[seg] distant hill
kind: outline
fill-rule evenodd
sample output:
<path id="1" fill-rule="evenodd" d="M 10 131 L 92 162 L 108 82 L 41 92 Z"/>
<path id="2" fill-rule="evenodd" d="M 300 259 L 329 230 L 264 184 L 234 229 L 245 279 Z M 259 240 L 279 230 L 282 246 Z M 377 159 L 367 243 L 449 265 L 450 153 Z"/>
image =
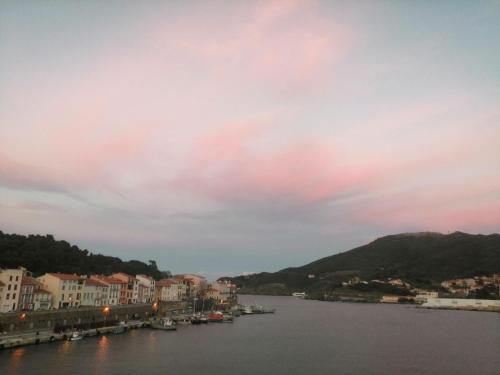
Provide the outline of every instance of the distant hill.
<path id="1" fill-rule="evenodd" d="M 382 237 L 368 244 L 348 251 L 323 258 L 301 267 L 289 268 L 273 273 L 261 273 L 248 276 L 240 276 L 231 279 L 245 292 L 267 294 L 286 294 L 294 290 L 315 290 L 332 287 L 355 276 L 365 279 L 401 278 L 417 285 L 429 285 L 438 283 L 442 280 L 480 275 L 489 275 L 500 272 L 500 234 L 482 235 L 474 235 L 458 232 L 446 235 L 438 233 L 425 232 L 393 235 Z"/>
<path id="2" fill-rule="evenodd" d="M 148 264 L 137 260 L 123 261 L 120 258 L 91 253 L 87 250 L 83 250 L 65 241 L 57 240 L 51 235 L 28 235 L 6 234 L 0 231 L 0 268 L 5 268 L 23 266 L 36 275 L 40 275 L 49 272 L 57 272 L 83 274 L 109 274 L 117 272 L 123 272 L 134 275 L 139 274 L 145 274 L 158 279 L 170 275 L 170 272 L 159 271 L 155 261 L 150 260 Z"/>

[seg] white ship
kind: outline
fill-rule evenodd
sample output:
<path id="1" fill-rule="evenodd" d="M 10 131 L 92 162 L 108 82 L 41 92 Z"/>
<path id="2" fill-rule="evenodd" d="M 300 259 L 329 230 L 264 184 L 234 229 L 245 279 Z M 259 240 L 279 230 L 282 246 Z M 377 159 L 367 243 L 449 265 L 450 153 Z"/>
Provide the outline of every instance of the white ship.
<path id="1" fill-rule="evenodd" d="M 306 297 L 306 293 L 304 292 L 295 292 L 291 294 L 293 295 L 292 296 L 296 297 L 297 298 L 304 298 Z"/>

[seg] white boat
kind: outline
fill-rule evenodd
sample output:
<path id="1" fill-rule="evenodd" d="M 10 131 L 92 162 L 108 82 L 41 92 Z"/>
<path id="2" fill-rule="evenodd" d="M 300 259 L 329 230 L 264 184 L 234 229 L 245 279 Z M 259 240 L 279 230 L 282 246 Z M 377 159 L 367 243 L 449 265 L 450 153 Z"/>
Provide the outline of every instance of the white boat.
<path id="1" fill-rule="evenodd" d="M 79 331 L 74 331 L 68 340 L 73 341 L 81 340 L 83 337 L 83 333 Z"/>
<path id="2" fill-rule="evenodd" d="M 159 320 L 155 321 L 151 323 L 151 328 L 170 331 L 171 330 L 176 330 L 176 324 L 173 320 L 166 318 L 162 318 Z"/>
<path id="3" fill-rule="evenodd" d="M 243 308 L 242 313 L 245 314 L 253 314 L 254 312 L 252 306 L 248 305 L 245 305 Z"/>
<path id="4" fill-rule="evenodd" d="M 297 298 L 304 298 L 306 297 L 306 293 L 304 292 L 295 292 L 291 294 L 293 295 L 292 296 L 296 297 Z"/>

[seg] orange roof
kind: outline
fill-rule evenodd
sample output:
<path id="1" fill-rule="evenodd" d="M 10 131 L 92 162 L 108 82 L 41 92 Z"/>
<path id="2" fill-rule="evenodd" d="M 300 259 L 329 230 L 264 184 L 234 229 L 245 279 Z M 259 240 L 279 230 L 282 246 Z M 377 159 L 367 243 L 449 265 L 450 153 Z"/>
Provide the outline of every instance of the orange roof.
<path id="1" fill-rule="evenodd" d="M 105 287 L 109 286 L 107 284 L 95 279 L 86 279 L 85 282 L 86 285 L 93 286 L 101 286 Z"/>
<path id="2" fill-rule="evenodd" d="M 102 277 L 100 280 L 108 284 L 127 284 L 127 282 L 123 280 L 114 277 L 108 276 L 110 277 Z"/>
<path id="3" fill-rule="evenodd" d="M 61 280 L 79 280 L 83 279 L 83 278 L 75 274 L 54 273 L 48 273 L 48 275 L 50 275 L 60 279 Z"/>
<path id="4" fill-rule="evenodd" d="M 24 285 L 41 285 L 41 283 L 36 279 L 32 277 L 28 276 L 24 276 L 23 275 L 21 284 Z"/>
<path id="5" fill-rule="evenodd" d="M 178 284 L 178 283 L 176 280 L 172 279 L 160 279 L 156 284 L 157 287 L 170 287 L 171 285 Z"/>

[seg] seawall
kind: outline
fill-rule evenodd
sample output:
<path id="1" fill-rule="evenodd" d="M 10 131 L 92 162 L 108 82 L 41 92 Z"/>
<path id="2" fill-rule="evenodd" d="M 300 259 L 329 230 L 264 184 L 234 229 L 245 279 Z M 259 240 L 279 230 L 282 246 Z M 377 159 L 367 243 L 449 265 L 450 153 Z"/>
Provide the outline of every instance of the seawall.
<path id="1" fill-rule="evenodd" d="M 68 309 L 31 311 L 4 313 L 0 313 L 0 334 L 13 334 L 31 331 L 57 331 L 69 326 L 91 328 L 108 325 L 112 322 L 140 319 L 148 319 L 155 313 L 163 315 L 172 311 L 185 309 L 188 305 L 184 302 L 160 302 L 154 309 L 152 304 L 141 304 L 109 306 L 109 310 L 102 307 L 84 307 Z"/>

